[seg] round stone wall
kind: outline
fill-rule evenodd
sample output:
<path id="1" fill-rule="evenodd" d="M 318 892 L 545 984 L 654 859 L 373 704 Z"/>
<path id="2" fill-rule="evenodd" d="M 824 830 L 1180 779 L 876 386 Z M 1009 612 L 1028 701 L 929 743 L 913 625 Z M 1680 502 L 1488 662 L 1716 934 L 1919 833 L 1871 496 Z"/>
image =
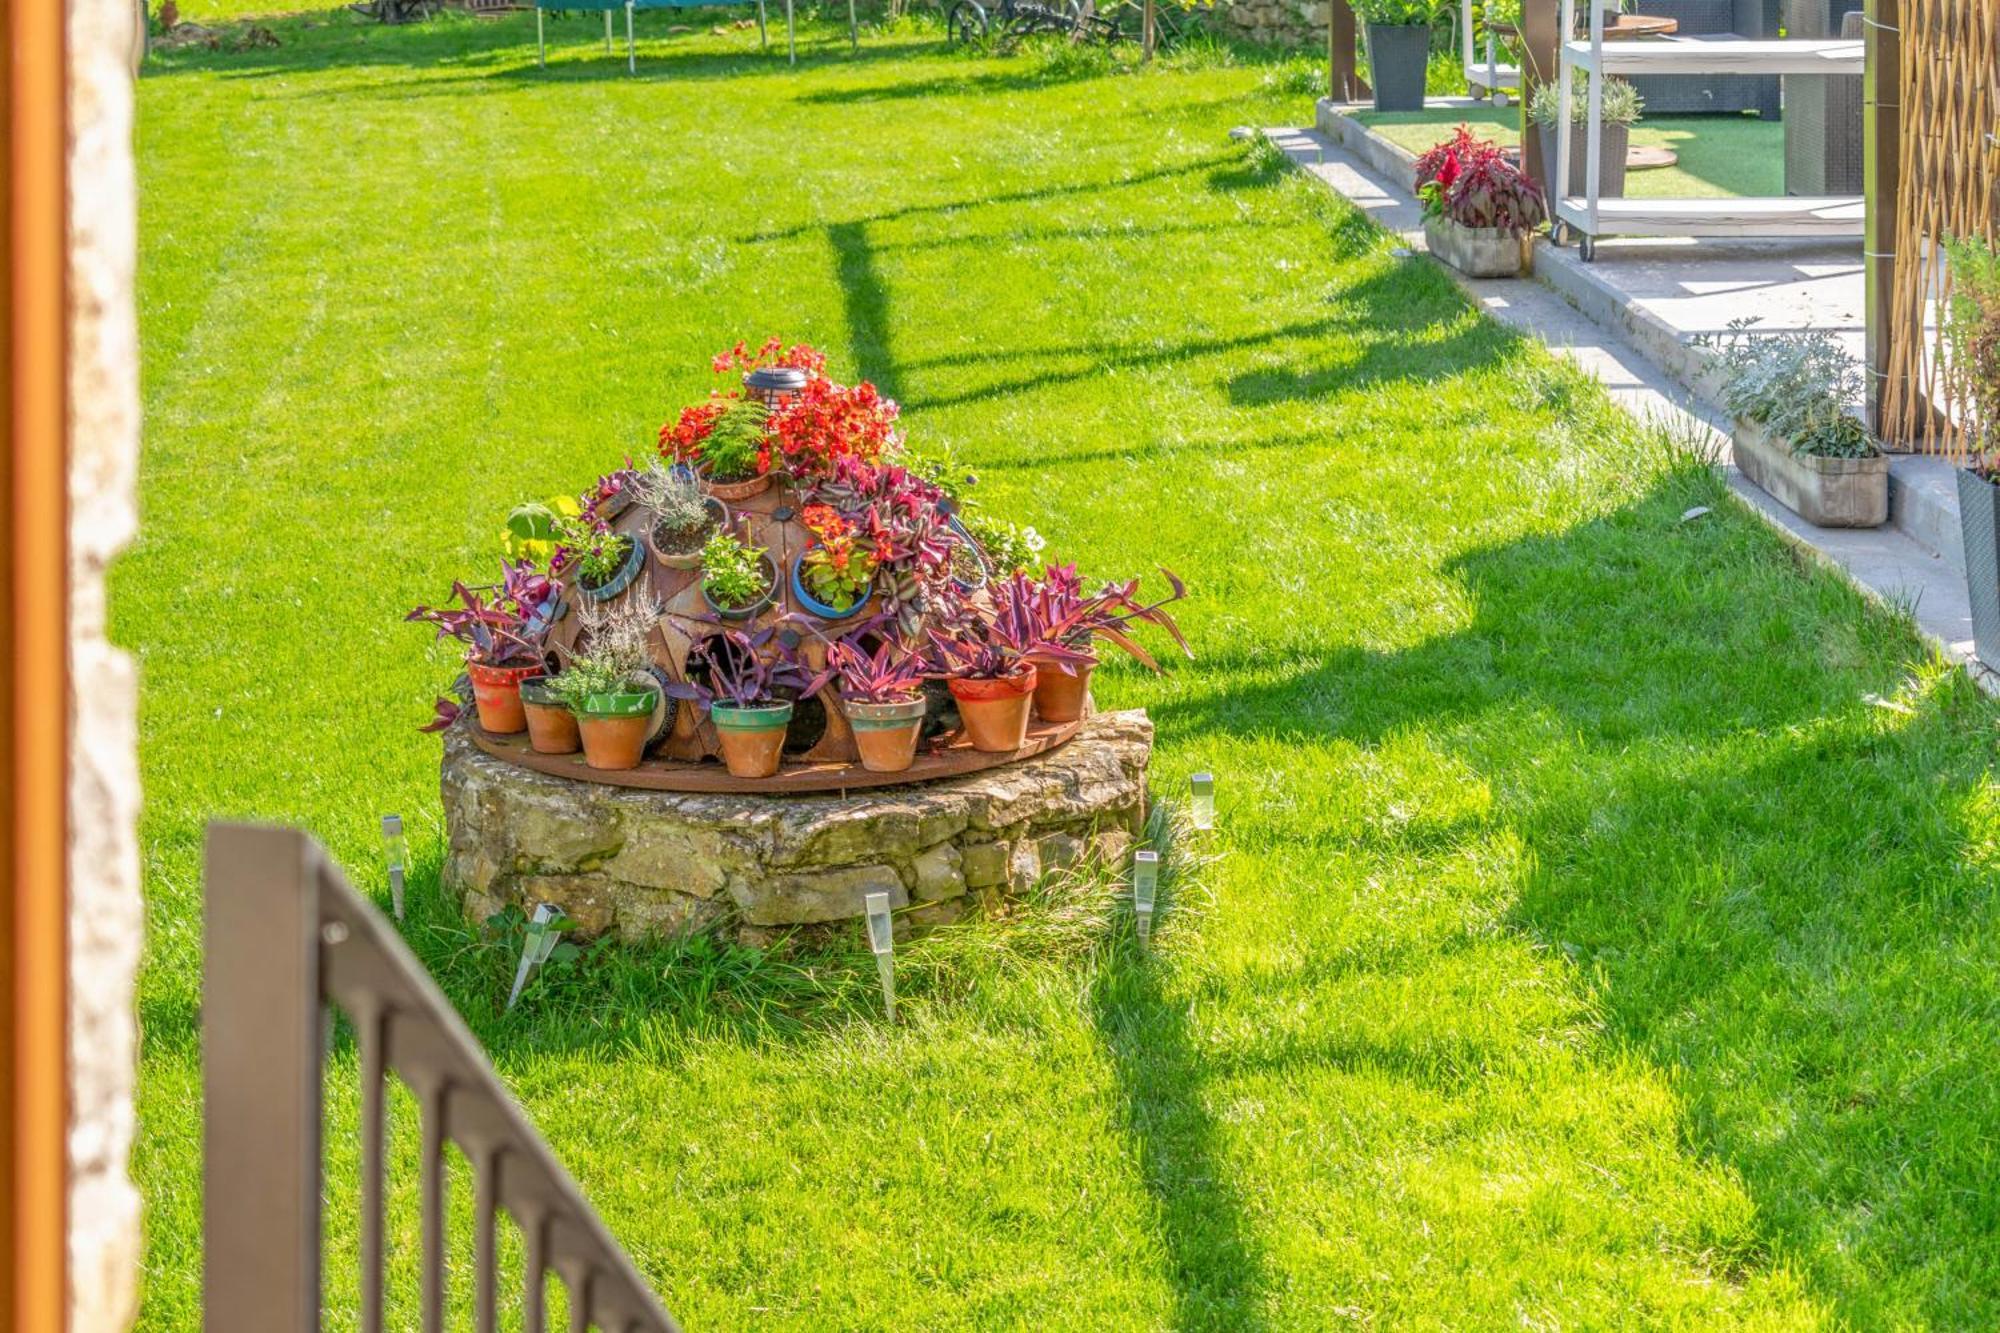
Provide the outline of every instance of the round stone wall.
<path id="1" fill-rule="evenodd" d="M 1069 743 L 1042 755 L 961 778 L 839 795 L 725 795 L 644 791 L 565 779 L 518 767 L 480 751 L 460 724 L 446 732 L 441 787 L 449 846 L 443 874 L 446 890 L 462 896 L 469 915 L 479 921 L 507 904 L 555 903 L 590 937 L 609 931 L 626 938 L 699 929 L 724 930 L 748 942 L 764 942 L 786 929 L 860 917 L 864 894 L 884 890 L 912 924 L 937 924 L 1091 857 L 1121 868 L 1144 825 L 1152 727 L 1143 710 L 1096 714 Z"/>

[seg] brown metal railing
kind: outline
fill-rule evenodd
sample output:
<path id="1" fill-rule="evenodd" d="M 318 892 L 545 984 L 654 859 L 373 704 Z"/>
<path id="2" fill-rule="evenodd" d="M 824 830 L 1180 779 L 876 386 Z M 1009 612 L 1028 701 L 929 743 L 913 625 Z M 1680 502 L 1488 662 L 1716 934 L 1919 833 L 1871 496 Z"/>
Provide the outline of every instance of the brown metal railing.
<path id="1" fill-rule="evenodd" d="M 474 1182 L 474 1310 L 481 1333 L 494 1328 L 496 1309 L 496 1221 L 504 1210 L 522 1236 L 524 1328 L 530 1333 L 544 1330 L 546 1274 L 553 1269 L 567 1287 L 570 1329 L 633 1333 L 674 1333 L 676 1325 L 494 1073 L 476 1040 L 393 928 L 336 870 L 318 844 L 294 830 L 215 825 L 207 843 L 204 1001 L 204 1294 L 206 1327 L 222 1333 L 317 1329 L 321 1317 L 323 1052 L 327 1004 L 339 1007 L 354 1022 L 360 1063 L 360 1327 L 367 1333 L 383 1328 L 386 1073 L 397 1074 L 421 1107 L 421 1328 L 442 1329 L 446 1299 L 446 1143 L 456 1144 L 471 1165 Z"/>

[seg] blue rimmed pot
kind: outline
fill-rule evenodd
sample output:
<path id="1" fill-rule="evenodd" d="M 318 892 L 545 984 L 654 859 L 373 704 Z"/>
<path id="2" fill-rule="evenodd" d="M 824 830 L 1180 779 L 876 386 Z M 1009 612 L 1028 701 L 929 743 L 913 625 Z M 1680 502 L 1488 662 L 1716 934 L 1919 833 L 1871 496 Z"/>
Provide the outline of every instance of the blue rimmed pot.
<path id="1" fill-rule="evenodd" d="M 790 702 L 778 701 L 759 705 L 739 706 L 717 703 L 710 706 L 710 718 L 717 730 L 726 768 L 732 776 L 749 779 L 767 778 L 777 774 L 794 705 Z"/>
<path id="2" fill-rule="evenodd" d="M 594 586 L 587 583 L 579 576 L 577 585 L 584 596 L 597 601 L 609 600 L 621 594 L 629 587 L 644 565 L 645 549 L 641 541 L 628 535 L 628 552 L 618 570 L 602 584 Z"/>
<path id="3" fill-rule="evenodd" d="M 778 584 L 778 574 L 776 566 L 767 551 L 759 557 L 765 573 L 766 591 L 754 604 L 740 608 L 726 608 L 717 603 L 709 593 L 705 580 L 701 584 L 701 594 L 705 603 L 716 616 L 726 621 L 742 621 L 751 619 L 769 607 L 774 599 Z"/>
<path id="4" fill-rule="evenodd" d="M 816 547 L 811 547 L 794 557 L 790 567 L 790 579 L 792 594 L 803 610 L 823 620 L 839 620 L 852 617 L 868 605 L 873 593 L 872 582 L 858 599 L 845 609 L 838 609 L 819 600 L 811 594 L 803 579 L 803 561 Z"/>
<path id="5" fill-rule="evenodd" d="M 874 772 L 901 772 L 910 768 L 929 703 L 921 693 L 906 699 L 878 702 L 863 702 L 843 698 L 842 707 L 854 736 L 863 769 Z"/>
<path id="6" fill-rule="evenodd" d="M 601 770 L 629 770 L 639 765 L 660 700 L 658 689 L 632 689 L 586 696 L 577 709 L 580 738 L 587 766 Z"/>

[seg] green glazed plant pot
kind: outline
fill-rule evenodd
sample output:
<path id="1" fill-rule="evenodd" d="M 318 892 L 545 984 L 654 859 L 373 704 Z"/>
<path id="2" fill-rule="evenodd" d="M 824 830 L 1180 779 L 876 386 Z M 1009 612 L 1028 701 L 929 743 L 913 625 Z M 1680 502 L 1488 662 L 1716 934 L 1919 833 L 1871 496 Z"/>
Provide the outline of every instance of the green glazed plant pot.
<path id="1" fill-rule="evenodd" d="M 631 769 L 638 766 L 647 741 L 658 699 L 657 691 L 647 690 L 588 695 L 577 712 L 580 735 L 586 763 L 592 768 L 603 770 Z"/>
<path id="2" fill-rule="evenodd" d="M 911 699 L 883 702 L 864 702 L 843 700 L 844 711 L 853 732 L 863 768 L 875 772 L 902 772 L 912 765 L 915 749 L 929 703 L 921 694 Z"/>
<path id="3" fill-rule="evenodd" d="M 718 704 L 710 706 L 710 717 L 718 732 L 725 766 L 732 776 L 752 779 L 773 777 L 780 765 L 784 741 L 793 712 L 793 703 L 774 702 L 746 707 Z"/>

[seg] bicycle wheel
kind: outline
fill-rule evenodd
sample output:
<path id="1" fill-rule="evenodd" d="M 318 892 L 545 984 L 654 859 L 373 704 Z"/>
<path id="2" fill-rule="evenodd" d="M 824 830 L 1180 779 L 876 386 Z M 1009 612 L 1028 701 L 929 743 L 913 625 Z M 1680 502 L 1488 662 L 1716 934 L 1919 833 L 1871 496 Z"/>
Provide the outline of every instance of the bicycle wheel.
<path id="1" fill-rule="evenodd" d="M 947 41 L 954 44 L 980 42 L 986 38 L 989 30 L 989 21 L 986 9 L 976 0 L 957 0 L 946 13 Z"/>

